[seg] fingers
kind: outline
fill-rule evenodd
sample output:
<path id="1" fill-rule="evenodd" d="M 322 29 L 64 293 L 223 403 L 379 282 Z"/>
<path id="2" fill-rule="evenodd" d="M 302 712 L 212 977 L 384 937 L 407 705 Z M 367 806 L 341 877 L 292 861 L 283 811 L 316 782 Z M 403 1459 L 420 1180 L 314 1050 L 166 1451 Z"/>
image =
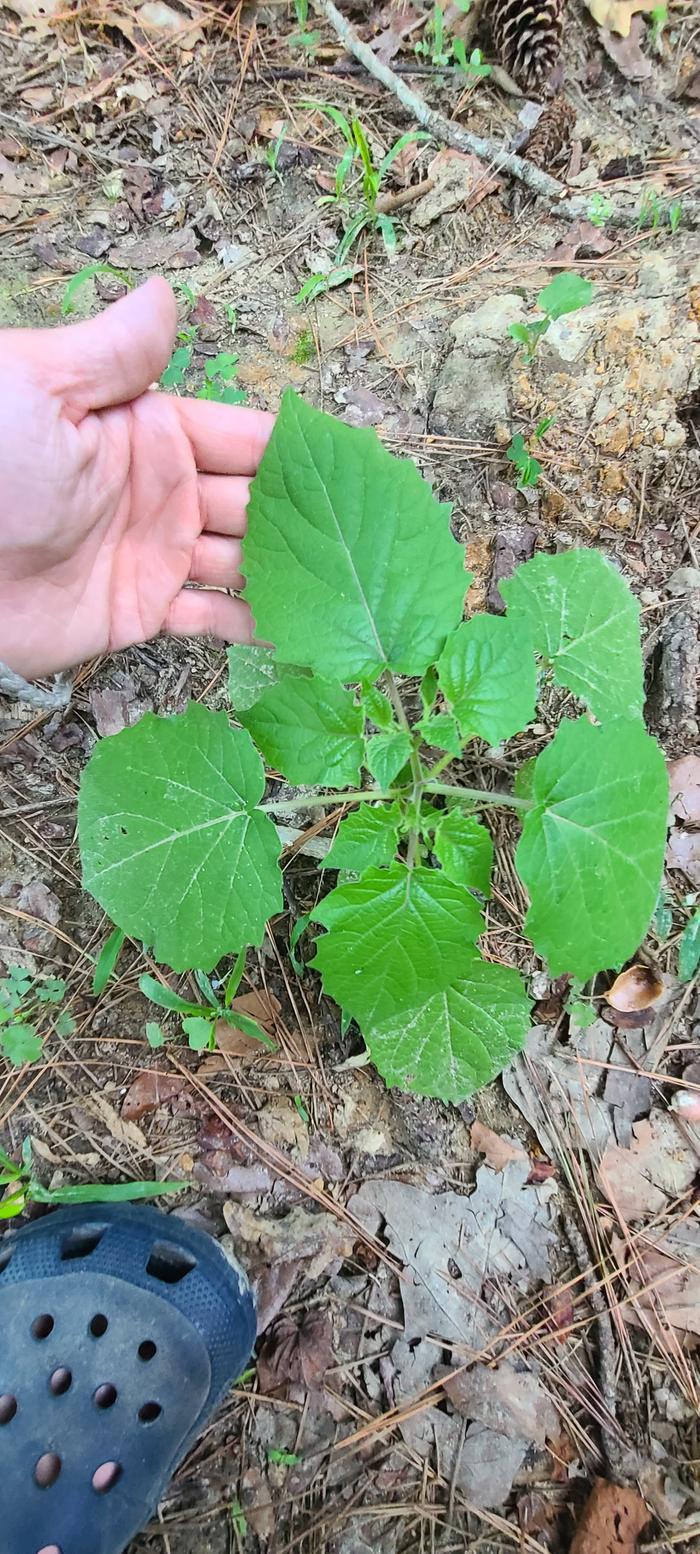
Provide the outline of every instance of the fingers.
<path id="1" fill-rule="evenodd" d="M 252 619 L 248 607 L 241 599 L 232 597 L 222 592 L 186 588 L 175 597 L 163 627 L 169 634 L 177 636 L 193 636 L 212 635 L 229 642 L 249 643 L 252 639 Z"/>
<path id="2" fill-rule="evenodd" d="M 246 532 L 246 510 L 249 498 L 250 480 L 242 476 L 218 476 L 201 474 L 198 483 L 202 528 L 213 533 L 241 538 Z"/>
<path id="3" fill-rule="evenodd" d="M 182 426 L 191 443 L 198 469 L 213 475 L 254 475 L 272 431 L 274 418 L 271 414 L 246 407 L 230 406 L 208 401 L 182 398 L 175 401 Z"/>
<path id="4" fill-rule="evenodd" d="M 79 419 L 89 411 L 127 402 L 137 397 L 159 378 L 169 360 L 175 335 L 177 314 L 174 294 L 164 279 L 154 278 L 107 308 L 95 319 L 54 330 L 42 331 L 41 347 L 42 377 L 46 386 L 63 396 L 69 413 Z"/>
<path id="5" fill-rule="evenodd" d="M 237 589 L 243 588 L 244 580 L 240 573 L 241 559 L 241 545 L 239 541 L 215 534 L 203 534 L 194 546 L 189 576 L 191 581 L 215 587 Z"/>

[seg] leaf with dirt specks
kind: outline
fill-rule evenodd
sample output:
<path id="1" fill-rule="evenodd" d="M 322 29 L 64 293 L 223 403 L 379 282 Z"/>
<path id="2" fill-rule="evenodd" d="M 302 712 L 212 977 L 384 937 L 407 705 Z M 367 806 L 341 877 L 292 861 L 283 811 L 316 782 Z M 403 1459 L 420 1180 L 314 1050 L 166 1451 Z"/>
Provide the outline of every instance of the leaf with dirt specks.
<path id="1" fill-rule="evenodd" d="M 689 1188 L 695 1177 L 700 1146 L 700 1132 L 695 1132 L 695 1148 L 692 1137 L 688 1140 L 688 1128 L 683 1126 L 672 1112 L 655 1108 L 649 1117 L 634 1123 L 632 1148 L 627 1149 L 611 1146 L 603 1153 L 598 1169 L 598 1180 L 603 1193 L 626 1221 L 634 1221 L 663 1212 L 672 1200 L 680 1196 Z"/>
<path id="2" fill-rule="evenodd" d="M 598 728 L 584 719 L 562 722 L 553 740 L 536 759 L 532 792 L 535 808 L 526 815 L 515 864 L 531 900 L 525 928 L 555 977 L 566 972 L 584 981 L 603 966 L 618 965 L 638 948 L 654 911 L 662 873 L 666 833 L 667 777 L 661 750 L 639 722 L 616 721 Z"/>
<path id="3" fill-rule="evenodd" d="M 508 607 L 508 619 L 522 620 L 529 627 L 535 651 L 552 667 L 556 682 L 570 689 L 586 703 L 598 719 L 641 717 L 644 696 L 641 649 L 639 635 L 639 606 L 620 574 L 599 551 L 576 549 L 554 556 L 540 554 L 522 566 L 499 587 Z"/>
<path id="4" fill-rule="evenodd" d="M 522 1047 L 530 1026 L 530 1002 L 517 970 L 486 961 L 475 951 L 467 971 L 444 990 L 425 997 L 418 1006 L 390 1016 L 383 1021 L 365 1023 L 363 1029 L 370 1055 L 386 1082 L 406 1091 L 458 1103 L 495 1077 Z"/>
<path id="5" fill-rule="evenodd" d="M 639 1537 L 652 1519 L 640 1492 L 634 1487 L 628 1488 L 597 1478 L 581 1515 L 571 1546 L 570 1554 L 637 1554 Z"/>

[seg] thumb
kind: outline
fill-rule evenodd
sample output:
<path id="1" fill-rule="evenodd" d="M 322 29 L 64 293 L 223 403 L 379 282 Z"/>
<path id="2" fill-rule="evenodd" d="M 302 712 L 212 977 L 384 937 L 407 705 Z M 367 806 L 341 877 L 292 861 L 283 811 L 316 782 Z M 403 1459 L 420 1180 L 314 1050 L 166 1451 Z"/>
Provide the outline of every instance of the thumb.
<path id="1" fill-rule="evenodd" d="M 88 321 L 41 332 L 42 383 L 62 396 L 69 410 L 79 417 L 89 411 L 126 402 L 140 395 L 161 375 L 170 357 L 176 332 L 177 312 L 175 297 L 169 285 L 162 278 L 153 278 L 106 309 L 102 314 Z"/>

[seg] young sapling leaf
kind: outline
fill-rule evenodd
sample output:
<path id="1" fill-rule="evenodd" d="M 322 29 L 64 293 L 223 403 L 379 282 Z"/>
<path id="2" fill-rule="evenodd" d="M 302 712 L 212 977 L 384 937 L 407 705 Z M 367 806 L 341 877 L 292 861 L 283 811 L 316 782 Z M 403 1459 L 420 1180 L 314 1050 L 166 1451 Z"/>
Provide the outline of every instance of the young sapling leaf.
<path id="1" fill-rule="evenodd" d="M 432 849 L 448 877 L 460 884 L 478 891 L 487 898 L 491 896 L 491 878 L 494 852 L 492 839 L 488 830 L 473 817 L 465 815 L 456 807 L 445 811 L 437 821 Z"/>
<path id="2" fill-rule="evenodd" d="M 467 740 L 477 734 L 493 747 L 523 730 L 534 716 L 536 697 L 536 679 L 534 657 L 529 633 L 522 624 L 503 617 L 479 614 L 460 625 L 448 640 L 438 662 L 438 675 L 442 692 L 452 709 L 463 737 Z"/>
<path id="3" fill-rule="evenodd" d="M 531 634 L 533 649 L 552 669 L 556 682 L 575 692 L 601 721 L 609 718 L 641 716 L 644 701 L 642 660 L 639 633 L 639 606 L 622 577 L 603 555 L 593 550 L 576 549 L 554 556 L 540 554 L 518 568 L 512 577 L 498 585 L 508 608 L 507 620 L 523 625 Z"/>
<path id="4" fill-rule="evenodd" d="M 409 732 L 397 727 L 393 731 L 370 736 L 365 743 L 365 761 L 368 769 L 380 788 L 389 788 L 410 758 L 413 747 Z"/>
<path id="5" fill-rule="evenodd" d="M 249 710 L 238 709 L 240 720 L 250 733 L 270 765 L 296 784 L 323 784 L 334 787 L 357 786 L 363 757 L 363 716 L 353 694 L 337 681 L 281 672 L 278 683 L 263 691 Z"/>
<path id="6" fill-rule="evenodd" d="M 615 721 L 597 728 L 584 717 L 575 722 L 563 720 L 553 740 L 536 759 L 532 794 L 536 807 L 526 814 L 515 865 L 532 901 L 524 924 L 538 952 L 547 960 L 552 976 L 568 973 L 584 981 L 603 966 L 618 966 L 634 952 L 644 935 L 656 902 L 664 861 L 668 780 L 662 751 L 639 722 Z"/>
<path id="7" fill-rule="evenodd" d="M 470 577 L 464 570 L 462 551 L 448 528 L 449 509 L 437 502 L 411 461 L 398 461 L 382 447 L 373 430 L 352 428 L 322 414 L 287 392 L 252 488 L 243 566 L 248 581 L 246 591 L 259 634 L 274 642 L 281 660 L 311 667 L 320 675 L 344 681 L 374 681 L 387 667 L 404 674 L 421 674 L 438 655 L 446 636 L 458 623 Z"/>
<path id="8" fill-rule="evenodd" d="M 390 865 L 397 851 L 401 811 L 398 802 L 386 805 L 362 805 L 348 815 L 341 822 L 329 852 L 319 865 L 323 869 L 353 870 L 361 874 L 366 868 Z"/>

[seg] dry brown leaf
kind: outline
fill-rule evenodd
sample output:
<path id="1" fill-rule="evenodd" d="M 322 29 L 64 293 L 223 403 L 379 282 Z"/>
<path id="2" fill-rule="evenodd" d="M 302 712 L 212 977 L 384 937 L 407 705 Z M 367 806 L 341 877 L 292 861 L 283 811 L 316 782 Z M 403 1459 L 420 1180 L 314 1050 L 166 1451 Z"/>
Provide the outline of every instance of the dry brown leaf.
<path id="1" fill-rule="evenodd" d="M 668 764 L 671 799 L 670 810 L 672 817 L 688 824 L 700 825 L 700 756 L 691 754 Z"/>
<path id="2" fill-rule="evenodd" d="M 666 856 L 666 861 L 668 869 L 677 869 L 684 873 L 693 886 L 700 888 L 700 831 L 687 830 L 676 825 L 670 830 Z"/>
<path id="3" fill-rule="evenodd" d="M 571 1545 L 570 1554 L 636 1554 L 639 1536 L 651 1519 L 645 1503 L 637 1489 L 623 1487 L 598 1478 L 595 1483 L 583 1511 Z"/>
<path id="4" fill-rule="evenodd" d="M 503 1170 L 510 1161 L 527 1159 L 526 1153 L 521 1146 L 505 1136 L 497 1134 L 477 1120 L 471 1126 L 471 1143 L 473 1148 L 484 1155 L 487 1164 L 493 1169 L 498 1171 Z"/>
<path id="5" fill-rule="evenodd" d="M 628 1222 L 661 1212 L 668 1207 L 668 1199 L 675 1199 L 689 1188 L 696 1175 L 698 1163 L 697 1152 L 687 1140 L 672 1112 L 655 1109 L 648 1118 L 633 1124 L 633 1145 L 628 1149 L 612 1146 L 605 1150 L 598 1168 L 598 1179 L 603 1193 Z"/>
<path id="6" fill-rule="evenodd" d="M 652 60 L 642 52 L 641 41 L 644 35 L 644 26 L 641 16 L 635 15 L 632 20 L 628 35 L 621 36 L 605 28 L 600 29 L 599 36 L 604 49 L 622 76 L 627 80 L 636 82 L 649 79 L 653 73 Z"/>
<path id="7" fill-rule="evenodd" d="M 664 990 L 664 983 L 651 968 L 641 964 L 635 964 L 620 973 L 606 994 L 607 1002 L 616 1010 L 627 1012 L 645 1010 L 659 1000 Z"/>
<path id="8" fill-rule="evenodd" d="M 547 1437 L 553 1437 L 558 1427 L 558 1415 L 544 1387 L 534 1373 L 504 1360 L 494 1367 L 477 1364 L 469 1370 L 445 1379 L 444 1388 L 452 1404 L 471 1420 L 475 1420 L 510 1439 L 522 1438 L 530 1445 L 544 1446 Z"/>
<path id="9" fill-rule="evenodd" d="M 626 1284 L 630 1297 L 621 1308 L 625 1319 L 633 1325 L 651 1327 L 660 1339 L 669 1326 L 682 1333 L 700 1336 L 700 1225 L 697 1218 L 672 1227 L 664 1237 L 636 1236 L 633 1250 L 621 1237 L 613 1236 L 612 1247 L 620 1267 L 626 1271 Z"/>
<path id="10" fill-rule="evenodd" d="M 258 1061 L 270 1052 L 260 1041 L 220 1019 L 215 1028 L 217 1051 L 206 1055 L 200 1067 L 200 1073 L 204 1076 L 221 1071 L 227 1067 L 226 1057 L 238 1059 L 242 1063 Z M 233 1012 L 238 1011 L 256 1021 L 267 1034 L 274 1035 L 275 1020 L 282 1006 L 273 994 L 264 990 L 254 989 L 234 999 L 231 1006 Z"/>
<path id="11" fill-rule="evenodd" d="M 162 1074 L 155 1070 L 143 1070 L 135 1079 L 129 1088 L 122 1104 L 121 1117 L 127 1123 L 134 1122 L 163 1105 L 167 1104 L 187 1089 L 187 1081 L 179 1076 Z"/>
<path id="12" fill-rule="evenodd" d="M 615 244 L 606 237 L 603 230 L 587 220 L 581 219 L 573 223 L 563 238 L 550 250 L 542 256 L 542 263 L 564 262 L 568 263 L 576 258 L 581 249 L 601 256 L 611 250 Z"/>
<path id="13" fill-rule="evenodd" d="M 156 229 L 141 236 L 128 239 L 112 248 L 110 257 L 112 263 L 118 267 L 140 270 L 180 269 L 193 267 L 202 262 L 196 235 L 190 226 L 171 231 Z"/>
<path id="14" fill-rule="evenodd" d="M 283 1315 L 270 1331 L 258 1359 L 258 1377 L 260 1389 L 265 1394 L 275 1392 L 287 1382 L 299 1384 L 310 1390 L 319 1390 L 332 1359 L 332 1327 L 329 1312 L 317 1310 L 302 1313 L 300 1319 Z"/>
<path id="15" fill-rule="evenodd" d="M 104 1095 L 94 1094 L 84 1100 L 86 1108 L 101 1119 L 114 1139 L 118 1142 L 139 1150 L 148 1153 L 148 1143 L 141 1129 L 133 1122 L 121 1117 Z"/>
<path id="16" fill-rule="evenodd" d="M 204 36 L 202 29 L 184 15 L 182 11 L 175 10 L 161 0 L 147 0 L 134 14 L 139 25 L 149 32 L 162 32 L 170 34 L 179 47 L 190 50 L 197 43 L 202 41 Z"/>
<path id="17" fill-rule="evenodd" d="M 589 11 L 598 25 L 625 38 L 629 36 L 633 16 L 639 12 L 652 12 L 658 0 L 586 0 Z"/>

